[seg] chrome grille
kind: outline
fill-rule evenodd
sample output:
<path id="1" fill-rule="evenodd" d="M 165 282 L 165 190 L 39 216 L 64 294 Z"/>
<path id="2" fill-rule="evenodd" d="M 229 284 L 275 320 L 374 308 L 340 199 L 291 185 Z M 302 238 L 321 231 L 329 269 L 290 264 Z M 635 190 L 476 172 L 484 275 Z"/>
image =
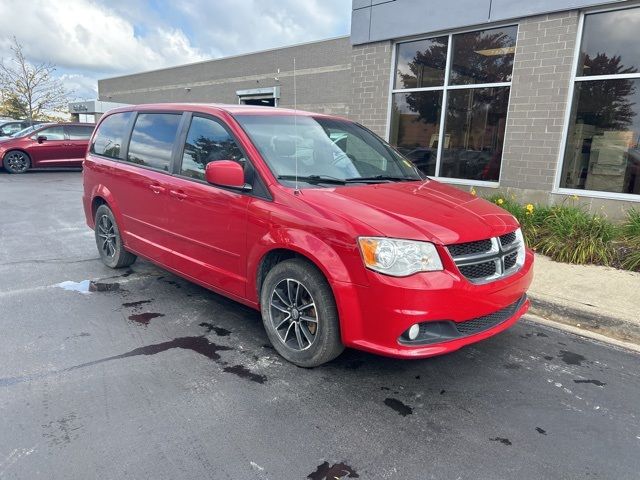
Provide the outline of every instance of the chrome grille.
<path id="1" fill-rule="evenodd" d="M 514 273 L 520 269 L 522 265 L 518 263 L 519 254 L 524 252 L 524 242 L 517 230 L 497 237 L 471 242 L 450 245 L 446 247 L 460 272 L 466 278 L 473 283 L 480 284 L 498 280 Z"/>

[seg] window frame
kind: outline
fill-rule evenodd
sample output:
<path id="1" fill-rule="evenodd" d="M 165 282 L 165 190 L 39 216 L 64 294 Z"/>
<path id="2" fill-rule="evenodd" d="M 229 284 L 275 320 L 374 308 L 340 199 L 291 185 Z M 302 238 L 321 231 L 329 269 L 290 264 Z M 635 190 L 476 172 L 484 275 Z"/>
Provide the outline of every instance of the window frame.
<path id="1" fill-rule="evenodd" d="M 513 72 L 511 82 L 501 82 L 455 85 L 451 85 L 450 80 L 453 50 L 453 36 L 461 34 L 508 27 L 516 27 L 516 50 L 520 23 L 512 21 L 499 22 L 488 25 L 442 32 L 433 32 L 427 35 L 413 36 L 392 42 L 392 52 L 386 127 L 385 140 L 390 141 L 393 100 L 393 94 L 404 93 L 436 91 L 442 92 L 441 110 L 439 124 L 438 146 L 436 158 L 435 173 L 431 178 L 446 183 L 473 186 L 499 188 L 504 164 L 504 147 L 501 154 L 499 175 L 497 181 L 466 179 L 439 176 L 442 161 L 448 101 L 448 91 L 453 90 L 484 88 L 509 87 L 509 93 L 505 123 L 504 137 L 506 140 L 509 127 L 509 110 L 512 90 Z M 420 40 L 427 40 L 444 36 L 448 37 L 446 65 L 443 85 L 434 87 L 421 87 L 405 89 L 395 88 L 397 52 L 399 44 Z M 514 68 L 515 66 L 515 54 L 514 56 Z"/>
<path id="2" fill-rule="evenodd" d="M 621 193 L 561 187 L 562 175 L 565 153 L 567 145 L 572 111 L 574 106 L 575 87 L 578 82 L 625 79 L 640 79 L 640 70 L 638 73 L 617 75 L 613 74 L 584 76 L 577 76 L 584 33 L 585 16 L 595 14 L 634 9 L 640 9 L 640 4 L 613 7 L 589 9 L 580 11 L 576 36 L 567 101 L 564 117 L 560 147 L 556 164 L 555 175 L 551 194 L 572 195 L 590 198 L 597 198 L 635 202 L 640 202 L 640 195 L 631 193 Z"/>

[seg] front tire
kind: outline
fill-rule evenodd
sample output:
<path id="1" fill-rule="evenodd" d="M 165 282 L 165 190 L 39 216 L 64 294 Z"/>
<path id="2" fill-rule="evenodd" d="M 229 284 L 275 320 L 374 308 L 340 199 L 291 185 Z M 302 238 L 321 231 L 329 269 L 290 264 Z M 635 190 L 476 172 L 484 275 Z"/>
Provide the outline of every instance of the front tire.
<path id="1" fill-rule="evenodd" d="M 17 150 L 13 150 L 6 153 L 3 158 L 3 165 L 6 170 L 10 173 L 14 174 L 18 174 L 25 173 L 31 166 L 31 160 L 28 154 L 24 152 Z"/>
<path id="2" fill-rule="evenodd" d="M 108 206 L 103 204 L 98 207 L 95 217 L 95 237 L 97 246 L 102 262 L 107 266 L 115 269 L 129 266 L 135 263 L 137 256 L 125 250 L 120 232 L 114 216 L 111 210 Z"/>
<path id="3" fill-rule="evenodd" d="M 315 367 L 330 361 L 340 355 L 344 349 L 341 340 L 338 314 L 333 293 L 325 277 L 315 266 L 304 260 L 296 258 L 283 261 L 275 266 L 267 273 L 261 289 L 261 312 L 266 332 L 272 344 L 279 354 L 292 363 L 302 367 Z"/>

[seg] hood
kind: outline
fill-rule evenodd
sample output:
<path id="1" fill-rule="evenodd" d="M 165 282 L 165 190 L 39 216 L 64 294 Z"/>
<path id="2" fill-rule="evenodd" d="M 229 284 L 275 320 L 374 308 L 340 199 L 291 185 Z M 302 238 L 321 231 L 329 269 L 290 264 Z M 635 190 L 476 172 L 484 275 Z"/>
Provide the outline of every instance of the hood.
<path id="1" fill-rule="evenodd" d="M 504 234 L 512 231 L 518 227 L 518 223 L 514 217 L 503 209 L 483 199 L 474 196 L 459 189 L 431 180 L 420 182 L 403 182 L 329 188 L 318 188 L 304 189 L 299 198 L 310 206 L 324 210 L 326 214 L 338 212 L 340 216 L 354 224 L 362 223 L 377 231 L 379 235 L 388 237 L 430 241 L 447 245 L 483 239 Z"/>

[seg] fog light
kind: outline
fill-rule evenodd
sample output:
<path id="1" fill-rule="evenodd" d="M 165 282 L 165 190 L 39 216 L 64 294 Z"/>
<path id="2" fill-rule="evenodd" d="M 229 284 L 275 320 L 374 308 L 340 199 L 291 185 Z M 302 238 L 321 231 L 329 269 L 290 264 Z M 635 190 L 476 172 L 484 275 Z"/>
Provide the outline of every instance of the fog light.
<path id="1" fill-rule="evenodd" d="M 418 324 L 414 324 L 409 328 L 408 332 L 408 336 L 410 340 L 415 340 L 418 336 L 419 334 L 420 328 Z"/>

